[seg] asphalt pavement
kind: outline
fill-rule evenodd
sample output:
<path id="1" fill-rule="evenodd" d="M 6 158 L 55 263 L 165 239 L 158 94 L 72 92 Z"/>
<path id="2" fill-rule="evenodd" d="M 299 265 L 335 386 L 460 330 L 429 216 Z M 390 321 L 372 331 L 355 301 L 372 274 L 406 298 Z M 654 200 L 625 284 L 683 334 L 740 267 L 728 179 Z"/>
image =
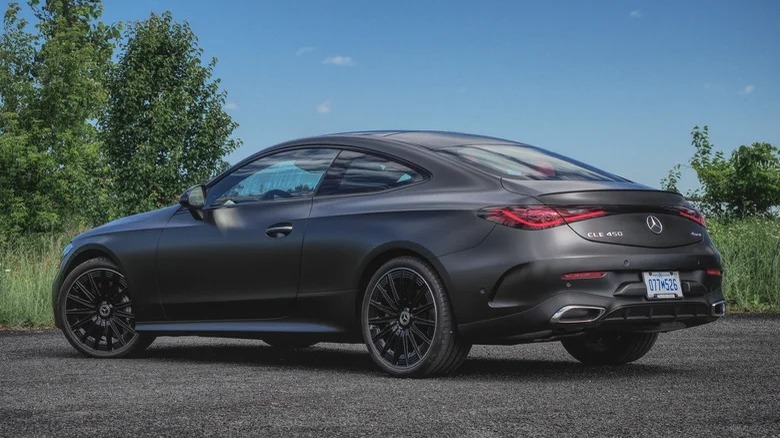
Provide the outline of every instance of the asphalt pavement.
<path id="1" fill-rule="evenodd" d="M 476 346 L 462 368 L 453 376 L 420 380 L 388 378 L 374 367 L 363 345 L 321 344 L 307 350 L 280 352 L 258 341 L 194 338 L 159 338 L 143 358 L 115 360 L 85 359 L 76 354 L 58 331 L 0 332 L 0 437 L 35 436 L 469 436 L 780 436 L 780 316 L 728 316 L 713 324 L 662 335 L 652 351 L 636 363 L 619 367 L 584 367 L 570 358 L 559 343 L 524 345 L 508 347 Z"/>

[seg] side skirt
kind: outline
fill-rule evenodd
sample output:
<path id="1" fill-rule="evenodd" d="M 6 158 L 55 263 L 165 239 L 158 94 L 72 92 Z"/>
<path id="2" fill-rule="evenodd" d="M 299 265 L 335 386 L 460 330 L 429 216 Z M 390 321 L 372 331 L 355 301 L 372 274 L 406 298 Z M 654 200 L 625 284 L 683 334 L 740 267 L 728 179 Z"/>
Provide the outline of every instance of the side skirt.
<path id="1" fill-rule="evenodd" d="M 265 334 L 317 335 L 326 338 L 346 334 L 346 329 L 335 325 L 325 323 L 290 319 L 285 320 L 239 321 L 200 321 L 178 322 L 136 322 L 135 330 L 140 333 L 146 333 L 161 336 L 213 336 L 236 337 L 261 337 Z"/>

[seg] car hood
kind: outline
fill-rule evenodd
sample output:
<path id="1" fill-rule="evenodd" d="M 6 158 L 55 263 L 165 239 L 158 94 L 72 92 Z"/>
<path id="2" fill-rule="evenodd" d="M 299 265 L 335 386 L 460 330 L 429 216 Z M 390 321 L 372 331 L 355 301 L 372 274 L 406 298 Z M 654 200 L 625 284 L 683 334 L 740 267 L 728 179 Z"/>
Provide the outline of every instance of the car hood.
<path id="1" fill-rule="evenodd" d="M 123 232 L 152 229 L 161 228 L 165 225 L 173 214 L 181 207 L 177 205 L 167 207 L 147 212 L 124 217 L 107 223 L 87 231 L 77 236 L 76 239 L 81 239 L 93 236 L 117 232 Z"/>

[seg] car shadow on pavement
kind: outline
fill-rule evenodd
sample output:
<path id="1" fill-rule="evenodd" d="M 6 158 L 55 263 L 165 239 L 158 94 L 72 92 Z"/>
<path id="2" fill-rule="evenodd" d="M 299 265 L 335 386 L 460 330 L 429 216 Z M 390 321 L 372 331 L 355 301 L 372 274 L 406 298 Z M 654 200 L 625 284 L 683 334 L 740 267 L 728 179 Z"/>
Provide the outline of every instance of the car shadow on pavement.
<path id="1" fill-rule="evenodd" d="M 289 367 L 363 373 L 369 373 L 374 371 L 373 364 L 367 352 L 361 348 L 340 349 L 336 350 L 319 345 L 303 349 L 283 349 L 271 347 L 263 343 L 257 342 L 238 345 L 191 345 L 181 346 L 173 345 L 153 346 L 138 358 L 143 359 L 163 359 L 167 361 L 179 361 L 193 363 L 229 363 L 235 365 Z"/>
<path id="2" fill-rule="evenodd" d="M 270 347 L 263 343 L 253 343 L 210 345 L 206 344 L 166 345 L 154 345 L 136 360 L 150 360 L 179 361 L 189 363 L 205 363 L 321 370 L 328 370 L 359 374 L 382 374 L 373 363 L 364 347 L 356 345 L 334 347 L 334 344 L 322 344 L 304 349 L 287 350 Z M 567 379 L 613 379 L 623 377 L 641 377 L 663 375 L 680 375 L 693 371 L 683 368 L 653 364 L 636 363 L 622 366 L 585 366 L 575 361 L 545 360 L 476 357 L 472 356 L 451 377 L 473 379 L 501 377 L 510 379 L 547 378 L 556 380 Z"/>

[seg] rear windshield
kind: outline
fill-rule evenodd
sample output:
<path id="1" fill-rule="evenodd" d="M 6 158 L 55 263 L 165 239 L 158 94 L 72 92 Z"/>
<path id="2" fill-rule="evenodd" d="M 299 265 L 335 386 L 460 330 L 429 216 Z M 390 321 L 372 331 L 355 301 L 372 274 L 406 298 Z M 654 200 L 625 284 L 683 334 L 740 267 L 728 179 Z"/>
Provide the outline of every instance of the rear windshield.
<path id="1" fill-rule="evenodd" d="M 521 145 L 467 145 L 437 149 L 438 152 L 450 155 L 471 166 L 479 168 L 489 173 L 502 177 L 525 180 L 570 180 L 593 181 L 626 181 L 625 179 L 585 164 L 539 148 Z"/>

